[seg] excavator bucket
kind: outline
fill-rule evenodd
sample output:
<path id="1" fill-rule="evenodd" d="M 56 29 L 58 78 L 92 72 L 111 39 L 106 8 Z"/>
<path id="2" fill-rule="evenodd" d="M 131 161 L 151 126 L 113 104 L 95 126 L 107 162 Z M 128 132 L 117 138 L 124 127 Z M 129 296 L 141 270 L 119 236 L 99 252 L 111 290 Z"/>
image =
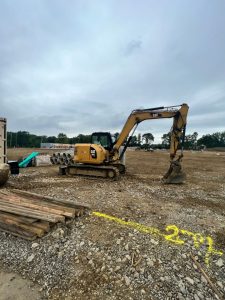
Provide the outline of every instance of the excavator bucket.
<path id="1" fill-rule="evenodd" d="M 162 179 L 162 182 L 166 184 L 179 184 L 183 183 L 186 179 L 186 175 L 182 170 L 181 164 L 178 160 L 176 161 L 171 162 L 170 168 L 169 169 Z"/>

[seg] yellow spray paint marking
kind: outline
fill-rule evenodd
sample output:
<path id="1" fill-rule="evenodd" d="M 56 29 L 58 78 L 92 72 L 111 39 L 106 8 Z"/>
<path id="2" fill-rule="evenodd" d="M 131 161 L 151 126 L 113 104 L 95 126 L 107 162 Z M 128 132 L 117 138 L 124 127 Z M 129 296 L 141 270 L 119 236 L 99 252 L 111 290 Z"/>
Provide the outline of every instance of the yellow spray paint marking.
<path id="1" fill-rule="evenodd" d="M 208 236 L 206 237 L 203 236 L 199 233 L 194 233 L 186 230 L 180 229 L 175 225 L 169 225 L 165 228 L 166 232 L 173 232 L 168 234 L 161 233 L 159 229 L 152 227 L 146 226 L 135 222 L 129 221 L 125 221 L 119 218 L 108 215 L 103 213 L 97 212 L 92 212 L 92 215 L 106 219 L 117 223 L 121 225 L 135 229 L 143 233 L 152 234 L 163 238 L 168 241 L 178 245 L 184 245 L 185 241 L 181 239 L 182 238 L 178 235 L 185 235 L 192 238 L 194 243 L 194 246 L 198 249 L 202 245 L 206 244 L 207 248 L 205 256 L 205 262 L 208 266 L 209 262 L 209 258 L 213 255 L 218 255 L 220 256 L 224 254 L 222 251 L 215 250 L 213 245 L 214 243 L 212 238 Z"/>

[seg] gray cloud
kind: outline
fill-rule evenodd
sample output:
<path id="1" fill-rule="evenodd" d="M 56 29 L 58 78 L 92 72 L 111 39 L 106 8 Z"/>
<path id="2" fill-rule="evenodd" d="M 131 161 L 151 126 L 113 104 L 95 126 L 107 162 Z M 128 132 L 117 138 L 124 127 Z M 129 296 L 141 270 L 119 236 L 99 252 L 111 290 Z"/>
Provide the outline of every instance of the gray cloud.
<path id="1" fill-rule="evenodd" d="M 0 94 L 1 116 L 8 117 L 8 130 L 25 130 L 39 134 L 53 135 L 63 131 L 71 136 L 82 132 L 89 133 L 95 130 L 119 131 L 131 111 L 136 108 L 179 104 L 186 101 L 189 105 L 188 132 L 196 131 L 203 134 L 225 129 L 225 54 L 225 2 L 221 0 L 215 1 L 173 0 L 168 2 L 164 1 L 84 1 L 34 0 L 9 1 L 1 0 L 0 5 Z M 171 120 L 158 120 L 141 124 L 138 130 L 143 132 L 148 130 L 159 137 L 171 127 Z"/>
<path id="2" fill-rule="evenodd" d="M 141 49 L 142 43 L 142 41 L 140 40 L 133 40 L 129 42 L 126 46 L 125 51 L 125 55 L 130 55 L 136 51 Z"/>

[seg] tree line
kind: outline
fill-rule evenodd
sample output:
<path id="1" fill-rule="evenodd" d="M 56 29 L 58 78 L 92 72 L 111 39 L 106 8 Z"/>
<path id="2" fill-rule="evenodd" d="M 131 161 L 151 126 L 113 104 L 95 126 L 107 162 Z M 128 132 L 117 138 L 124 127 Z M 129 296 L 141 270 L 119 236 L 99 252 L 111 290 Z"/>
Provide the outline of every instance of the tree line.
<path id="1" fill-rule="evenodd" d="M 78 143 L 91 143 L 91 135 L 80 134 L 75 137 L 70 138 L 64 133 L 60 133 L 56 136 L 50 136 L 30 134 L 29 132 L 25 131 L 19 131 L 17 132 L 7 132 L 7 145 L 9 148 L 14 147 L 20 147 L 39 148 L 41 143 L 55 143 L 70 144 L 72 145 Z M 186 135 L 184 142 L 184 149 L 199 149 L 204 148 L 225 147 L 225 131 L 221 132 L 215 132 L 217 133 L 203 135 L 202 137 L 198 138 L 198 133 L 196 132 Z M 139 134 L 133 136 L 130 142 L 130 146 L 137 147 L 146 148 L 150 147 L 155 148 L 169 148 L 170 142 L 170 133 L 163 134 L 161 138 L 162 142 L 157 144 L 153 144 L 155 139 L 152 133 L 144 133 L 143 135 Z M 113 135 L 116 140 L 120 134 L 118 132 Z"/>

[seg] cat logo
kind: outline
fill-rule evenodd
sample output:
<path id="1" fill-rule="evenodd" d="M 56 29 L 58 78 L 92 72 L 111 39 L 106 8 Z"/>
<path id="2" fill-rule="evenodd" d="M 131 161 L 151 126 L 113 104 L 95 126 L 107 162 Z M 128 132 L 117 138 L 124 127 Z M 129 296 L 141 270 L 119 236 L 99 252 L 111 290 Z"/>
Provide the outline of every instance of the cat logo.
<path id="1" fill-rule="evenodd" d="M 90 154 L 92 158 L 96 159 L 97 158 L 97 154 L 96 150 L 92 147 L 90 147 Z"/>

